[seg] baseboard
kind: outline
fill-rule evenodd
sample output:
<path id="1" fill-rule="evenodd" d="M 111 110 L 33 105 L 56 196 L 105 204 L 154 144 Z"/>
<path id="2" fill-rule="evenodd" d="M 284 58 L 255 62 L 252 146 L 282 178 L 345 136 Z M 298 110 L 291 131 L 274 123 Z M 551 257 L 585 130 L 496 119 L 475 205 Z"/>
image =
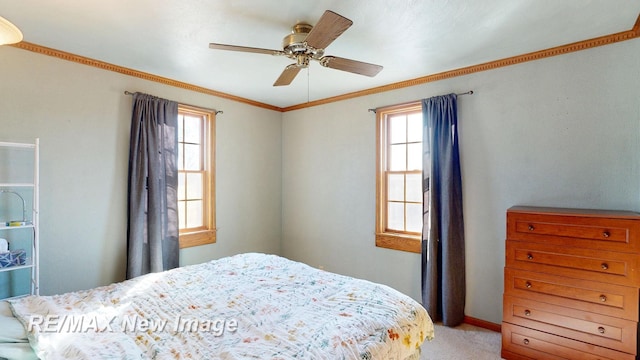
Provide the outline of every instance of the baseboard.
<path id="1" fill-rule="evenodd" d="M 501 325 L 487 321 L 467 316 L 465 316 L 464 319 L 464 323 L 475 326 L 487 329 L 493 331 L 497 332 L 501 332 Z"/>

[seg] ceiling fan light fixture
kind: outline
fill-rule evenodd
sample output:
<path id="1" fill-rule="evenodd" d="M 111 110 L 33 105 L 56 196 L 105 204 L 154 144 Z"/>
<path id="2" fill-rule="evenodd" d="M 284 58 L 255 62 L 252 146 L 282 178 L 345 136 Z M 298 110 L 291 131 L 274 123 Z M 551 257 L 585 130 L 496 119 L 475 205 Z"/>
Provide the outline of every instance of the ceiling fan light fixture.
<path id="1" fill-rule="evenodd" d="M 23 38 L 22 32 L 13 24 L 4 18 L 0 16 L 0 45 L 11 44 L 20 42 Z"/>

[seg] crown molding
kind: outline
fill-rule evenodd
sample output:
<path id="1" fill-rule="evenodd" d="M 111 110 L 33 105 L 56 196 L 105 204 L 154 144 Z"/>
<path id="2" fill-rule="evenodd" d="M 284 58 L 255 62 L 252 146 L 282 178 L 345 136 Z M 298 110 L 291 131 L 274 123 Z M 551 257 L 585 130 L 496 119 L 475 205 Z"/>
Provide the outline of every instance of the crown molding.
<path id="1" fill-rule="evenodd" d="M 10 46 L 69 61 L 91 66 L 110 71 L 205 94 L 230 100 L 274 111 L 285 112 L 297 110 L 345 100 L 399 89 L 466 75 L 560 55 L 615 43 L 640 37 L 640 14 L 634 25 L 630 30 L 572 43 L 543 50 L 452 70 L 360 91 L 353 92 L 300 104 L 282 108 L 191 84 L 132 69 L 85 57 L 23 41 Z"/>
<path id="2" fill-rule="evenodd" d="M 22 42 L 10 45 L 17 48 L 82 64 L 106 70 L 163 84 L 184 89 L 235 101 L 267 109 L 281 112 L 282 108 L 275 106 L 232 95 L 214 90 L 175 80 L 144 72 L 101 61 L 66 52 L 59 50 L 23 41 Z"/>
<path id="3" fill-rule="evenodd" d="M 640 37 L 640 15 L 633 28 L 627 31 L 617 33 L 560 46 L 516 56 L 434 74 L 422 77 L 341 95 L 283 108 L 283 112 L 291 111 L 335 102 L 362 96 L 370 95 L 441 80 L 454 77 L 462 76 L 498 68 L 565 54 L 628 40 Z"/>

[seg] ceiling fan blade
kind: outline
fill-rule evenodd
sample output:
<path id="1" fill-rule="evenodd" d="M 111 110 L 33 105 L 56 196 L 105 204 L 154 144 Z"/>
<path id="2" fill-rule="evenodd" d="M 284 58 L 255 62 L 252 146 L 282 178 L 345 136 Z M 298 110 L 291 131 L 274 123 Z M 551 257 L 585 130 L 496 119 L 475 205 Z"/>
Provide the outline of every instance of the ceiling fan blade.
<path id="1" fill-rule="evenodd" d="M 353 24 L 352 21 L 334 12 L 327 10 L 324 13 L 306 37 L 305 41 L 308 45 L 317 49 L 324 49 Z"/>
<path id="2" fill-rule="evenodd" d="M 354 60 L 343 58 L 331 56 L 324 56 L 320 61 L 321 65 L 330 68 L 359 74 L 371 77 L 376 76 L 383 68 L 383 66 L 372 64 Z"/>
<path id="3" fill-rule="evenodd" d="M 284 53 L 279 50 L 275 50 L 259 48 L 248 47 L 231 45 L 224 44 L 210 43 L 208 48 L 219 50 L 235 51 L 244 52 L 256 53 L 274 55 L 281 55 Z"/>
<path id="4" fill-rule="evenodd" d="M 273 85 L 274 86 L 281 86 L 288 85 L 291 83 L 298 73 L 300 71 L 301 67 L 297 66 L 297 64 L 291 64 L 287 66 Z"/>

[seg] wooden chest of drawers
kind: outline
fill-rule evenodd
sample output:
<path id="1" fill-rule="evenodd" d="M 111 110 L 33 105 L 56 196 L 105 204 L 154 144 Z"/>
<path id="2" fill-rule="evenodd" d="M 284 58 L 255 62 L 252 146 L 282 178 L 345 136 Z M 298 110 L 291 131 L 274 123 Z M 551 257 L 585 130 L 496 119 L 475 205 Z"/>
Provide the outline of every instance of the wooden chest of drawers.
<path id="1" fill-rule="evenodd" d="M 596 359 L 627 360 L 638 359 L 638 333 L 640 273 L 640 214 L 634 212 L 526 207 L 515 207 L 507 211 L 506 263 L 504 277 L 502 340 L 502 357 L 509 360 L 532 359 Z"/>

